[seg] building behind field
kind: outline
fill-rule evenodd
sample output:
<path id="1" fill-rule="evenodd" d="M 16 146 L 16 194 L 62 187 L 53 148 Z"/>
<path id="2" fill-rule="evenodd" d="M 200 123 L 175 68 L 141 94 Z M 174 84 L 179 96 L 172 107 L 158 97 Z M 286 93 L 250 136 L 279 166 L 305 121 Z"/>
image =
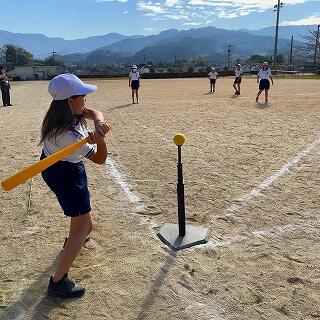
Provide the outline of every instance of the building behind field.
<path id="1" fill-rule="evenodd" d="M 27 65 L 25 66 L 17 66 L 13 68 L 15 69 L 10 70 L 10 72 L 14 80 L 46 80 L 51 79 L 55 76 L 62 73 L 64 69 L 60 66 L 35 65 Z"/>

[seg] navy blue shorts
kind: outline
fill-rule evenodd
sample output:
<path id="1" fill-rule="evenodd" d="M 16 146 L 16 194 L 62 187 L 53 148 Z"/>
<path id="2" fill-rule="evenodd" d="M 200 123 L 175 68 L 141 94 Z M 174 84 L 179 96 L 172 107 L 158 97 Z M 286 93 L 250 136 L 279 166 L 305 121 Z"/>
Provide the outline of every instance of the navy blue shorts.
<path id="1" fill-rule="evenodd" d="M 270 81 L 267 79 L 261 79 L 259 85 L 259 90 L 269 90 L 270 88 Z"/>
<path id="2" fill-rule="evenodd" d="M 66 216 L 75 217 L 91 212 L 90 196 L 87 184 L 87 178 L 85 168 L 83 162 L 73 163 L 66 161 L 59 161 L 42 172 L 42 178 L 53 192 L 54 192 Z M 46 157 L 43 151 L 40 159 L 44 159 Z"/>
<path id="3" fill-rule="evenodd" d="M 210 79 L 210 84 L 215 84 L 216 83 L 216 79 Z"/>
<path id="4" fill-rule="evenodd" d="M 240 84 L 242 79 L 241 77 L 236 77 L 234 81 L 234 84 Z"/>
<path id="5" fill-rule="evenodd" d="M 134 89 L 139 89 L 140 85 L 140 81 L 138 80 L 132 80 L 131 83 L 131 88 Z"/>

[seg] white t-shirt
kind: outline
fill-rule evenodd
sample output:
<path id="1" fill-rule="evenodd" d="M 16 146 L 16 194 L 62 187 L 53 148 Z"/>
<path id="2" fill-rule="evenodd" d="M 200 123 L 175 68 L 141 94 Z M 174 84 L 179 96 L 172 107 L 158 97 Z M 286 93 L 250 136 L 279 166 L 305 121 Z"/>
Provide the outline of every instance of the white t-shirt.
<path id="1" fill-rule="evenodd" d="M 82 125 L 80 121 L 76 120 L 73 126 L 75 130 L 79 133 L 77 136 L 70 130 L 69 130 L 64 133 L 57 136 L 56 139 L 52 138 L 49 139 L 45 138 L 43 144 L 43 150 L 46 156 L 52 155 L 54 153 L 84 138 L 88 135 L 88 132 L 84 125 Z M 77 149 L 76 151 L 63 158 L 62 161 L 68 161 L 73 163 L 77 163 L 86 158 L 90 157 L 96 150 L 96 145 L 91 144 L 87 143 L 86 144 Z"/>
<path id="2" fill-rule="evenodd" d="M 131 79 L 132 80 L 139 80 L 139 75 L 140 77 L 139 72 L 136 72 L 130 71 L 129 76 Z"/>
<path id="3" fill-rule="evenodd" d="M 242 69 L 235 69 L 235 77 L 237 77 L 238 78 L 242 76 Z"/>
<path id="4" fill-rule="evenodd" d="M 261 69 L 258 74 L 259 78 L 261 79 L 265 79 L 269 80 L 269 79 L 272 74 L 271 75 L 271 70 L 269 69 L 265 70 Z"/>
<path id="5" fill-rule="evenodd" d="M 208 73 L 209 78 L 212 79 L 217 79 L 218 73 L 216 71 L 212 71 Z"/>

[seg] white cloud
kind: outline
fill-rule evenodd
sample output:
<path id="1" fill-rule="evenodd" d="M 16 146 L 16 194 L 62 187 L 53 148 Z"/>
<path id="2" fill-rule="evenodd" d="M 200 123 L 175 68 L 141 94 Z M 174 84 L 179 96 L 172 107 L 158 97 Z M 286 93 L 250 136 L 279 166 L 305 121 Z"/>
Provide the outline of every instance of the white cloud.
<path id="1" fill-rule="evenodd" d="M 148 11 L 154 14 L 158 14 L 165 13 L 165 12 L 160 3 L 153 3 L 150 1 L 148 2 L 140 1 L 137 3 L 138 9 L 138 10 L 147 11 Z"/>
<path id="2" fill-rule="evenodd" d="M 144 27 L 143 29 L 148 33 L 149 33 L 153 34 L 158 32 L 158 33 L 160 32 L 168 29 L 168 27 Z"/>
<path id="3" fill-rule="evenodd" d="M 123 11 L 123 14 L 126 15 L 130 12 L 127 11 Z"/>
<path id="4" fill-rule="evenodd" d="M 221 11 L 218 13 L 218 17 L 220 18 L 231 19 L 238 17 L 238 14 L 234 12 L 232 12 Z"/>
<path id="5" fill-rule="evenodd" d="M 165 0 L 165 5 L 169 7 L 174 7 L 178 5 L 179 1 L 180 0 Z"/>
<path id="6" fill-rule="evenodd" d="M 214 17 L 218 17 L 222 19 L 233 19 L 239 17 L 248 15 L 253 12 L 261 13 L 268 10 L 272 10 L 277 0 L 138 0 L 137 5 L 137 9 L 144 12 L 144 16 L 150 17 L 154 20 L 164 20 L 168 19 L 173 20 L 185 20 L 182 22 L 184 26 L 194 26 L 207 24 L 207 21 L 214 20 Z M 312 0 L 284 0 L 284 6 L 300 4 Z M 307 23 L 314 21 L 311 23 L 318 23 L 318 17 L 310 17 Z M 286 23 L 295 23 L 289 21 Z M 124 2 L 128 0 L 120 0 Z M 205 21 L 201 23 L 198 21 Z M 304 21 L 304 19 L 298 21 Z"/>
<path id="7" fill-rule="evenodd" d="M 188 15 L 182 15 L 176 14 L 178 15 L 171 14 L 167 14 L 165 15 L 164 16 L 164 17 L 170 19 L 175 20 L 188 19 Z"/>
<path id="8" fill-rule="evenodd" d="M 320 24 L 320 12 L 317 13 L 307 18 L 302 19 L 293 21 L 284 21 L 280 24 L 283 26 L 298 25 L 311 25 Z"/>
<path id="9" fill-rule="evenodd" d="M 185 23 L 182 25 L 190 27 L 202 25 L 202 23 L 200 22 L 191 22 L 189 23 Z"/>

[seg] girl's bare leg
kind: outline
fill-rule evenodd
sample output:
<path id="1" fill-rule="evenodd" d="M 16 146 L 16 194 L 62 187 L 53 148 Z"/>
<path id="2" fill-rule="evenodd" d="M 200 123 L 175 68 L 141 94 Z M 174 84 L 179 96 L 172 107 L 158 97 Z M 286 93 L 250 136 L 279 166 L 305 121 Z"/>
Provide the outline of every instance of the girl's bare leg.
<path id="1" fill-rule="evenodd" d="M 236 92 L 237 90 L 238 92 L 236 85 L 236 83 L 234 83 L 233 86 Z"/>
<path id="2" fill-rule="evenodd" d="M 91 212 L 87 213 L 87 214 L 75 217 L 71 217 L 69 236 L 64 248 L 59 264 L 58 268 L 53 278 L 53 282 L 57 282 L 62 279 L 65 274 L 68 273 L 72 264 L 78 255 L 88 235 L 92 231 L 93 225 L 93 221 Z"/>
<path id="3" fill-rule="evenodd" d="M 259 90 L 259 91 L 256 98 L 256 102 L 258 102 L 259 97 L 262 92 L 262 90 Z"/>

